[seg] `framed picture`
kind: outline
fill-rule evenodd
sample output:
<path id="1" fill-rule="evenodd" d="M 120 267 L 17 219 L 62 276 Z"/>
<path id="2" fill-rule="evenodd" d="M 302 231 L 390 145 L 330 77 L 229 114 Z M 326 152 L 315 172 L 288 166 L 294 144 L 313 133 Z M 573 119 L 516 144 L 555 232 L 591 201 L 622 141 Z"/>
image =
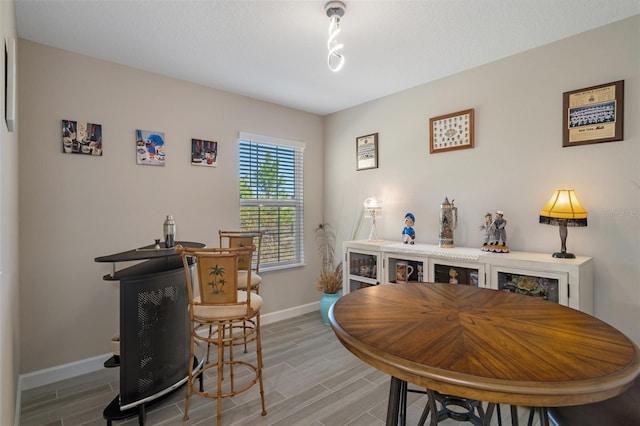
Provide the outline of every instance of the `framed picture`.
<path id="1" fill-rule="evenodd" d="M 359 137 L 356 138 L 356 148 L 357 170 L 373 169 L 378 167 L 378 133 L 368 135 Z"/>
<path id="2" fill-rule="evenodd" d="M 165 137 L 163 132 L 142 130 L 136 130 L 136 158 L 137 164 L 143 165 L 164 166 L 165 164 Z"/>
<path id="3" fill-rule="evenodd" d="M 465 149 L 474 147 L 474 109 L 470 109 L 430 118 L 430 154 L 455 150 Z"/>
<path id="4" fill-rule="evenodd" d="M 8 131 L 13 132 L 15 128 L 16 112 L 16 43 L 14 38 L 10 37 L 5 40 L 5 80 L 4 84 L 5 92 L 5 119 Z"/>
<path id="5" fill-rule="evenodd" d="M 623 140 L 624 93 L 624 80 L 609 83 L 563 93 L 563 147 L 617 141 Z"/>
<path id="6" fill-rule="evenodd" d="M 217 167 L 217 141 L 210 141 L 199 139 L 192 139 L 191 144 L 191 164 L 193 165 L 200 166 Z"/>
<path id="7" fill-rule="evenodd" d="M 102 156 L 103 147 L 102 132 L 102 125 L 94 123 L 81 122 L 70 120 L 62 120 L 62 152 L 69 154 L 80 154 L 98 156 Z"/>

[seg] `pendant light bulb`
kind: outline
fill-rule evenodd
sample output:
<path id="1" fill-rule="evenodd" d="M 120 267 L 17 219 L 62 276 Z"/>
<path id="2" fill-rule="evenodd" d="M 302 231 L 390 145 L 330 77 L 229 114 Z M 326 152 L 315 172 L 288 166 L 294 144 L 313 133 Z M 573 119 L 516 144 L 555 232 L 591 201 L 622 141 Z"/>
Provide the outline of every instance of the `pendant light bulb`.
<path id="1" fill-rule="evenodd" d="M 344 65 L 345 58 L 340 52 L 345 45 L 335 40 L 340 33 L 340 18 L 345 14 L 345 7 L 344 3 L 337 1 L 333 1 L 326 4 L 325 7 L 326 14 L 330 17 L 329 32 L 329 36 L 327 44 L 328 51 L 327 62 L 329 69 L 334 72 L 338 72 Z"/>

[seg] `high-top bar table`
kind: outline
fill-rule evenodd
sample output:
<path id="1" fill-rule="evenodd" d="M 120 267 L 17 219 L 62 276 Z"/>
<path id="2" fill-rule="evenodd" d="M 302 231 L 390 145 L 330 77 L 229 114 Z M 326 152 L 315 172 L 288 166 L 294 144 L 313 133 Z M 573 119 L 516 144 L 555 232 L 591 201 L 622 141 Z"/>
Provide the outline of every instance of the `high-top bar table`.
<path id="1" fill-rule="evenodd" d="M 408 382 L 433 391 L 468 399 L 490 402 L 484 421 L 489 424 L 495 404 L 541 407 L 541 425 L 549 424 L 546 407 L 579 405 L 608 399 L 625 391 L 640 372 L 639 348 L 621 332 L 604 322 L 582 312 L 540 298 L 463 285 L 422 283 L 377 286 L 358 290 L 344 296 L 332 306 L 328 316 L 334 333 L 346 348 L 365 362 L 392 376 L 386 425 L 404 424 L 405 420 L 400 404 Z"/>
<path id="2" fill-rule="evenodd" d="M 120 355 L 104 362 L 106 367 L 120 367 L 120 393 L 105 409 L 103 415 L 109 426 L 112 421 L 138 415 L 140 425 L 145 424 L 145 405 L 176 389 L 187 381 L 190 360 L 188 302 L 185 274 L 181 258 L 173 248 L 156 248 L 151 245 L 115 254 L 95 258 L 96 262 L 113 263 L 112 272 L 104 276 L 105 281 L 120 281 Z M 116 271 L 116 263 L 142 261 L 134 265 Z M 180 241 L 176 243 L 188 247 L 205 247 L 202 243 Z"/>

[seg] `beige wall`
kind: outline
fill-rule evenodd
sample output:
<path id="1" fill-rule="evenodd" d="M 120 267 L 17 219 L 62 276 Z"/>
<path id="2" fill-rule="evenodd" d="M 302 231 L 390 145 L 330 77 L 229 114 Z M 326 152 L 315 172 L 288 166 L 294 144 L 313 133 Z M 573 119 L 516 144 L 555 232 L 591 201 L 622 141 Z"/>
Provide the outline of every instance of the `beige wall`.
<path id="1" fill-rule="evenodd" d="M 307 267 L 264 273 L 264 314 L 317 301 L 320 297 L 314 286 L 318 268 L 312 231 L 321 220 L 322 198 L 313 195 L 322 193 L 322 117 L 191 84 L 21 40 L 20 95 L 21 99 L 20 178 L 20 234 L 21 250 L 20 277 L 22 374 L 107 353 L 111 336 L 118 330 L 118 283 L 102 281 L 102 276 L 110 272 L 110 265 L 95 263 L 93 258 L 149 244 L 156 238 L 162 238 L 162 224 L 166 214 L 172 214 L 177 222 L 178 239 L 203 242 L 212 246 L 218 244 L 217 229 L 236 229 L 239 225 L 238 210 L 237 136 L 242 131 L 305 142 L 305 222 Z M 61 119 L 100 123 L 103 127 L 104 152 L 102 157 L 63 154 L 61 147 Z M 135 159 L 135 129 L 163 131 L 167 142 L 165 167 L 137 165 Z M 196 167 L 190 164 L 191 137 L 219 141 L 219 164 L 217 168 Z"/>
<path id="2" fill-rule="evenodd" d="M 595 279 L 595 315 L 619 328 L 636 342 L 640 343 L 640 140 L 640 88 L 639 71 L 640 16 L 626 20 L 337 113 L 325 118 L 325 217 L 331 221 L 340 216 L 342 223 L 352 223 L 355 210 L 369 194 L 378 195 L 384 199 L 383 216 L 377 221 L 378 237 L 400 241 L 404 214 L 409 211 L 416 215 L 416 241 L 437 244 L 439 207 L 444 198 L 454 199 L 459 211 L 459 225 L 455 235 L 456 245 L 478 247 L 482 240 L 481 226 L 486 211 L 505 210 L 508 244 L 514 250 L 552 253 L 560 249 L 558 228 L 538 223 L 538 213 L 556 188 L 575 188 L 581 202 L 589 212 L 588 228 L 569 228 L 567 244 L 569 252 L 594 257 Z M 624 141 L 562 148 L 562 92 L 625 79 L 625 116 Z M 475 108 L 475 148 L 429 155 L 429 118 L 469 108 Z M 355 171 L 355 137 L 379 132 L 379 169 Z M 370 222 L 364 222 L 359 238 L 367 238 Z"/>
<path id="3" fill-rule="evenodd" d="M 19 332 L 19 297 L 18 274 L 18 131 L 9 133 L 3 116 L 0 120 L 0 425 L 12 425 L 14 421 L 18 376 L 20 363 Z M 1 45 L 4 50 L 4 41 L 8 38 L 13 38 L 17 42 L 14 6 L 13 2 L 1 1 L 0 6 L 0 34 L 2 34 Z M 4 53 L 0 57 L 0 81 L 5 82 Z M 3 88 L 0 103 L 4 112 L 5 92 Z"/>

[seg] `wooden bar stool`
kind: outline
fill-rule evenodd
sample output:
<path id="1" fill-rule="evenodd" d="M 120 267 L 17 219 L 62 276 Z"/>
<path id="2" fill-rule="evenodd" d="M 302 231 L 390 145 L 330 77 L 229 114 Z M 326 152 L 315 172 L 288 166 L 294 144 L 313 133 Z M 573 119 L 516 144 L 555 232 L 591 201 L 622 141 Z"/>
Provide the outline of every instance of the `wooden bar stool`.
<path id="1" fill-rule="evenodd" d="M 241 248 L 251 246 L 256 247 L 251 256 L 241 256 L 238 260 L 238 290 L 246 290 L 250 287 L 252 291 L 259 294 L 263 280 L 260 274 L 260 264 L 262 241 L 265 231 L 263 230 L 251 230 L 229 231 L 219 230 L 219 240 L 220 248 Z M 242 325 L 245 327 L 255 327 L 255 321 L 249 320 Z M 245 354 L 247 351 L 247 345 L 251 340 L 248 338 L 243 342 Z M 247 281 L 247 274 L 249 274 L 249 278 Z"/>
<path id="2" fill-rule="evenodd" d="M 260 254 L 262 243 L 262 239 L 264 235 L 265 231 L 227 231 L 219 230 L 219 238 L 220 248 L 233 248 L 244 247 L 253 245 L 256 248 L 251 256 L 243 257 L 239 258 L 238 273 L 238 277 L 239 289 L 246 289 L 246 275 L 248 270 L 251 269 L 251 273 L 250 286 L 252 290 L 259 294 L 263 278 L 259 275 L 260 271 Z"/>
<path id="3" fill-rule="evenodd" d="M 251 245 L 240 248 L 186 248 L 176 245 L 176 252 L 180 253 L 185 271 L 189 301 L 190 335 L 190 359 L 194 361 L 196 345 L 206 347 L 206 353 L 202 367 L 194 367 L 195 362 L 191 362 L 189 368 L 184 416 L 187 421 L 191 392 L 217 401 L 217 425 L 221 426 L 222 408 L 222 399 L 234 396 L 249 389 L 258 383 L 261 402 L 261 415 L 266 415 L 262 373 L 262 360 L 260 318 L 260 310 L 262 306 L 262 299 L 257 293 L 238 289 L 238 265 L 242 257 L 250 257 L 255 247 Z M 245 345 L 254 341 L 256 350 L 255 357 L 245 357 L 241 359 L 234 357 L 234 346 Z M 209 376 L 216 376 L 216 387 L 208 392 L 195 384 L 205 373 Z M 197 284 L 195 288 L 189 267 L 195 260 Z M 246 289 L 250 287 L 251 268 L 244 276 Z M 237 380 L 236 370 L 246 370 L 247 374 Z M 217 356 L 211 356 L 212 348 L 217 349 Z M 253 327 L 245 326 L 250 321 Z M 199 295 L 193 293 L 197 287 Z M 202 332 L 201 327 L 208 331 Z"/>

